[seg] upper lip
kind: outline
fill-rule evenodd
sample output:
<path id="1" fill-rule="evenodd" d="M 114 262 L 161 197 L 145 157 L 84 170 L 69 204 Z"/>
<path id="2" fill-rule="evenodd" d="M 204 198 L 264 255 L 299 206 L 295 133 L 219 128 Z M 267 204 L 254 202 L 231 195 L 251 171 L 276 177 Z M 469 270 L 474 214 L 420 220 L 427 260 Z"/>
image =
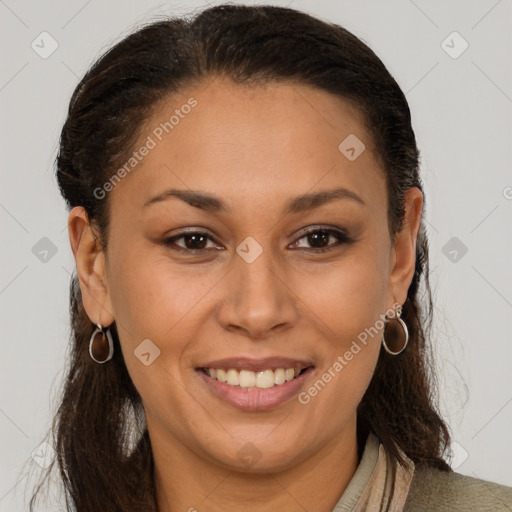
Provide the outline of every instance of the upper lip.
<path id="1" fill-rule="evenodd" d="M 274 370 L 279 369 L 298 368 L 303 369 L 314 365 L 310 361 L 276 356 L 265 358 L 255 359 L 244 357 L 236 357 L 213 360 L 198 366 L 198 368 L 223 369 L 250 370 L 255 372 L 269 369 Z"/>

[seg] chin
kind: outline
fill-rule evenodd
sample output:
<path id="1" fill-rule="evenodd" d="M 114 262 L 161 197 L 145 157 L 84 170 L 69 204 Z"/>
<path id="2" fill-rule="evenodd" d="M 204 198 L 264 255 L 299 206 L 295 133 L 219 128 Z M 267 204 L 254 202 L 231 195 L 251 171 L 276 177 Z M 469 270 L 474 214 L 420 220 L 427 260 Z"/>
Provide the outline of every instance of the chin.
<path id="1" fill-rule="evenodd" d="M 236 443 L 235 451 L 233 451 L 234 444 L 232 444 L 220 453 L 213 453 L 209 455 L 226 469 L 242 473 L 261 474 L 276 473 L 290 468 L 297 464 L 303 459 L 307 457 L 305 453 L 303 441 L 291 442 L 289 437 L 286 446 L 281 442 L 262 442 L 248 440 L 246 443 Z"/>

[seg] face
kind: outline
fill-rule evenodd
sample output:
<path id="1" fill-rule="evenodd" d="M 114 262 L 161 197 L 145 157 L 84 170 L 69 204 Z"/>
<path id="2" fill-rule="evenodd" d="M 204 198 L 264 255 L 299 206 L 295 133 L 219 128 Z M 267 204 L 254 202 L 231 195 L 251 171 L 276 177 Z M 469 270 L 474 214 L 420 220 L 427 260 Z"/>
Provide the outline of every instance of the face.
<path id="1" fill-rule="evenodd" d="M 111 207 L 110 230 L 106 258 L 100 253 L 93 266 L 80 263 L 84 305 L 92 321 L 108 325 L 115 320 L 127 368 L 142 398 L 152 442 L 174 447 L 175 453 L 187 453 L 223 467 L 253 472 L 284 469 L 316 454 L 338 440 L 353 438 L 357 407 L 371 379 L 380 352 L 383 317 L 396 303 L 403 304 L 414 272 L 415 244 L 422 202 L 419 189 L 411 189 L 407 197 L 407 221 L 402 234 L 393 242 L 388 231 L 385 178 L 359 112 L 346 102 L 327 93 L 303 85 L 279 84 L 251 89 L 213 78 L 162 102 L 147 121 L 136 149 L 151 147 L 107 195 Z M 70 217 L 70 232 L 78 266 L 80 259 L 78 228 L 72 227 L 81 214 L 76 208 Z M 172 128 L 164 124 L 177 109 Z"/>

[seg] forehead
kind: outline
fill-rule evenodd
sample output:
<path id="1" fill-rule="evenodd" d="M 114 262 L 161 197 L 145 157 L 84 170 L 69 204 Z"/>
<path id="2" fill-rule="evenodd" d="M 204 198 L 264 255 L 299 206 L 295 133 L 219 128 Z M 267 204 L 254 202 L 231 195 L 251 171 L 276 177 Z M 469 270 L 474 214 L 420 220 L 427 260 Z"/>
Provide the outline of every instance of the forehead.
<path id="1" fill-rule="evenodd" d="M 291 83 L 278 83 L 254 86 L 239 85 L 225 79 L 216 78 L 190 87 L 159 102 L 143 126 L 135 151 L 145 146 L 151 147 L 115 189 L 113 195 L 131 196 L 130 201 L 141 206 L 150 198 L 162 192 L 165 187 L 207 191 L 229 199 L 271 201 L 308 192 L 316 187 L 323 189 L 335 186 L 348 186 L 375 203 L 373 195 L 383 193 L 383 176 L 360 111 L 348 102 L 324 91 L 306 85 Z"/>

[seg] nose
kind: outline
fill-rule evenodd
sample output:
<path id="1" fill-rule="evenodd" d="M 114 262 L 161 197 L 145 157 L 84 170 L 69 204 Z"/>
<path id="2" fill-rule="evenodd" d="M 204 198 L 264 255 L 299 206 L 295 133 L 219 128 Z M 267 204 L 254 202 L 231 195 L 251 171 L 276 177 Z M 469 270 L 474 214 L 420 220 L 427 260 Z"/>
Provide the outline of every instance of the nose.
<path id="1" fill-rule="evenodd" d="M 253 339 L 263 339 L 274 335 L 278 331 L 289 329 L 296 323 L 298 317 L 297 294 L 293 292 L 290 280 L 291 267 L 284 262 L 278 264 L 272 254 L 270 249 L 264 249 L 258 258 L 250 263 L 236 254 L 233 268 L 226 278 L 225 287 L 225 293 L 217 311 L 219 324 L 228 331 L 237 331 Z"/>

